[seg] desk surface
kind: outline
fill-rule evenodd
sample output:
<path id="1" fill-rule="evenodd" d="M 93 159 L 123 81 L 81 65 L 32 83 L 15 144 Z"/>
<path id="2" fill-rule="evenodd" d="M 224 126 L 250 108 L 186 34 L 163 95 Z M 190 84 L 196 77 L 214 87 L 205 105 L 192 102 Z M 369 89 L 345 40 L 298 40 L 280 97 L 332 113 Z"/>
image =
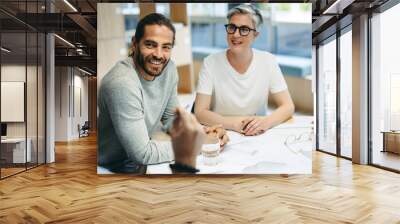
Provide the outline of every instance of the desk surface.
<path id="1" fill-rule="evenodd" d="M 13 144 L 23 142 L 25 141 L 25 138 L 7 138 L 5 139 L 1 139 L 1 143 L 15 143 Z M 28 141 L 30 140 L 28 137 Z"/>
<path id="2" fill-rule="evenodd" d="M 381 133 L 388 134 L 400 134 L 400 131 L 381 131 Z"/>
<path id="3" fill-rule="evenodd" d="M 197 157 L 197 166 L 200 170 L 200 174 L 311 174 L 312 170 L 312 140 L 295 142 L 289 147 L 284 143 L 288 136 L 297 137 L 305 133 L 311 134 L 312 118 L 303 117 L 286 123 L 276 127 L 259 136 L 244 136 L 236 132 L 228 131 L 230 141 L 225 147 L 223 151 L 220 155 L 218 164 L 214 166 L 210 166 L 204 165 L 202 154 Z M 147 174 L 171 174 L 168 164 L 160 164 L 158 165 L 149 165 L 147 169 Z"/>

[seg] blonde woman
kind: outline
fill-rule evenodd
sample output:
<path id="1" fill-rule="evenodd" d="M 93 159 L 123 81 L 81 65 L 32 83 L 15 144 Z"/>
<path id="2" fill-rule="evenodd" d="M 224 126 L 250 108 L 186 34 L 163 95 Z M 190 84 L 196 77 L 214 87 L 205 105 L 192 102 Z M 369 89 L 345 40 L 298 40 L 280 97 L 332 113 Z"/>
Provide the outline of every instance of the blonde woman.
<path id="1" fill-rule="evenodd" d="M 226 129 L 233 130 L 248 135 L 255 135 L 260 134 L 291 117 L 294 112 L 294 105 L 287 89 L 287 86 L 276 60 L 275 56 L 267 52 L 258 50 L 251 47 L 253 43 L 259 35 L 258 29 L 263 20 L 259 10 L 251 5 L 243 4 L 231 9 L 228 13 L 227 17 L 229 22 L 225 26 L 227 34 L 228 49 L 210 55 L 205 58 L 200 72 L 194 111 L 197 118 L 201 123 L 209 125 L 215 125 L 220 124 Z M 268 101 L 269 96 L 276 102 L 277 108 L 269 115 L 257 113 L 264 109 Z"/>

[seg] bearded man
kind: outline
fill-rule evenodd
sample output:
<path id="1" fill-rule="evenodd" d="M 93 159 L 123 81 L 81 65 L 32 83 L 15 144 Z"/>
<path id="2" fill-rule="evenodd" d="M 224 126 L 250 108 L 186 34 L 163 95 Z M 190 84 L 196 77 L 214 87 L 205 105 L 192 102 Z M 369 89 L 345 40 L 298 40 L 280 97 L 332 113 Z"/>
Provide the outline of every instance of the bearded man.
<path id="1" fill-rule="evenodd" d="M 153 13 L 146 16 L 138 23 L 134 38 L 132 40 L 133 56 L 117 63 L 103 78 L 99 89 L 98 102 L 99 113 L 98 122 L 98 164 L 114 172 L 129 173 L 144 173 L 146 165 L 167 162 L 174 160 L 178 167 L 190 171 L 195 170 L 195 156 L 199 146 L 197 139 L 199 124 L 192 115 L 181 109 L 177 109 L 178 105 L 177 91 L 178 75 L 176 67 L 170 59 L 171 53 L 175 40 L 175 29 L 170 20 L 158 13 Z M 163 130 L 179 132 L 178 135 L 171 132 L 172 142 L 164 141 L 155 141 L 150 138 L 158 128 L 161 120 Z M 190 120 L 195 130 L 192 137 L 184 137 L 179 129 L 179 125 L 172 128 L 175 119 L 175 123 L 181 122 L 183 127 Z M 210 132 L 215 132 L 221 140 L 221 146 L 227 142 L 226 132 L 220 127 L 216 127 L 206 130 Z M 177 122 L 175 117 L 188 117 Z M 179 135 L 182 138 L 173 138 Z M 173 156 L 179 155 L 179 159 Z M 180 115 L 176 116 L 177 111 Z"/>

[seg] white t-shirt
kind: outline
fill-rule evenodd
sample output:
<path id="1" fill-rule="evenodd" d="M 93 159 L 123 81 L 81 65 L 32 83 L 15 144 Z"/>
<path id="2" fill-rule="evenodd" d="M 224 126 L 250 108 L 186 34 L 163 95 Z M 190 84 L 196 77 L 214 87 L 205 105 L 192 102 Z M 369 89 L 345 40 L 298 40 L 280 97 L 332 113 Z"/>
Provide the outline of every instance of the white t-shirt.
<path id="1" fill-rule="evenodd" d="M 260 111 L 264 111 L 264 116 L 269 92 L 274 93 L 280 92 L 287 89 L 287 86 L 274 55 L 260 50 L 252 49 L 253 57 L 250 65 L 244 74 L 238 73 L 230 64 L 226 56 L 227 50 L 210 55 L 205 58 L 200 71 L 197 89 L 197 93 L 208 95 L 212 95 L 210 110 L 225 116 L 261 115 Z"/>

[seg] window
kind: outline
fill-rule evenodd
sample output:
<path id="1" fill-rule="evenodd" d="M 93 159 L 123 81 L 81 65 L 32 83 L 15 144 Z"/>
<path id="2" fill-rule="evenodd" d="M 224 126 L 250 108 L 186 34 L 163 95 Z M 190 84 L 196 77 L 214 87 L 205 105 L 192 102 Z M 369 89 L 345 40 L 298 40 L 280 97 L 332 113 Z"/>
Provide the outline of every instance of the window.
<path id="1" fill-rule="evenodd" d="M 341 145 L 340 150 L 342 156 L 350 158 L 352 157 L 352 38 L 351 25 L 349 28 L 350 30 L 341 35 L 340 40 L 340 121 Z"/>
<path id="2" fill-rule="evenodd" d="M 400 34 L 395 28 L 400 20 L 400 6 L 399 4 L 379 14 L 374 15 L 371 19 L 372 39 L 372 50 L 371 95 L 370 103 L 371 107 L 370 115 L 372 123 L 371 128 L 372 151 L 371 158 L 373 164 L 397 170 L 400 170 L 400 107 L 399 103 L 400 89 L 400 65 L 398 61 L 398 52 L 400 52 L 400 45 L 397 43 L 400 38 Z"/>
<path id="3" fill-rule="evenodd" d="M 319 129 L 318 138 L 318 149 L 327 152 L 336 154 L 336 134 L 337 132 L 336 123 L 336 57 L 336 36 L 334 36 L 318 47 L 318 83 L 317 83 L 319 91 L 318 104 L 318 131 Z"/>

